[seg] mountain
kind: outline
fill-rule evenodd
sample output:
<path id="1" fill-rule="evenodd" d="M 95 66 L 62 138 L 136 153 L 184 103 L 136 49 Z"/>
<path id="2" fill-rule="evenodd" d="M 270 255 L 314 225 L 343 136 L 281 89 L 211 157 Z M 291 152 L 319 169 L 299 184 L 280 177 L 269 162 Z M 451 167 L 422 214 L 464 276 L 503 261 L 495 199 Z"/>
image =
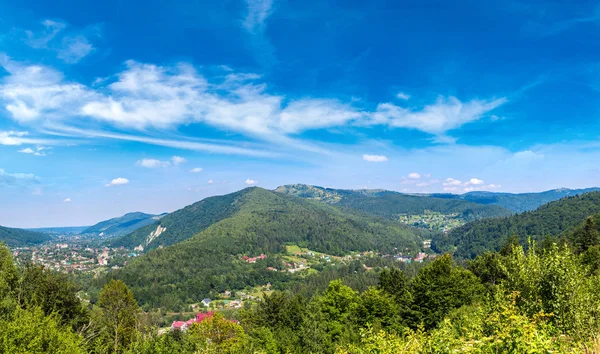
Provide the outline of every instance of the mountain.
<path id="1" fill-rule="evenodd" d="M 79 234 L 86 229 L 90 227 L 88 226 L 73 226 L 71 227 L 57 227 L 35 228 L 27 229 L 25 230 L 31 231 L 51 234 L 54 235 L 77 234 Z"/>
<path id="2" fill-rule="evenodd" d="M 110 219 L 96 224 L 85 229 L 80 233 L 85 234 L 101 234 L 105 236 L 123 236 L 143 227 L 156 222 L 162 218 L 165 214 L 157 215 L 147 214 L 139 212 L 132 212 L 119 217 Z"/>
<path id="3" fill-rule="evenodd" d="M 439 252 L 453 251 L 457 257 L 472 258 L 486 251 L 492 251 L 499 250 L 511 235 L 517 235 L 522 243 L 526 243 L 528 238 L 539 240 L 546 236 L 561 236 L 582 223 L 587 217 L 600 213 L 600 192 L 591 192 L 557 200 L 544 205 L 535 210 L 505 218 L 481 220 L 472 222 L 451 231 L 446 235 L 435 235 L 431 246 Z"/>
<path id="4" fill-rule="evenodd" d="M 451 194 L 429 194 L 429 196 L 446 199 L 457 199 L 469 201 L 481 204 L 492 205 L 498 205 L 518 213 L 534 210 L 542 205 L 565 197 L 578 195 L 595 191 L 600 191 L 600 188 L 574 189 L 561 188 L 537 193 L 519 193 L 521 194 L 488 192 L 478 191 L 466 193 L 461 195 Z"/>
<path id="5" fill-rule="evenodd" d="M 0 242 L 3 242 L 10 247 L 17 247 L 28 246 L 42 243 L 50 240 L 51 236 L 46 233 L 37 232 L 21 229 L 9 228 L 0 226 Z"/>
<path id="6" fill-rule="evenodd" d="M 139 302 L 149 307 L 169 307 L 196 302 L 216 292 L 242 289 L 248 286 L 264 285 L 268 282 L 276 283 L 286 282 L 298 276 L 289 272 L 268 270 L 267 267 L 281 267 L 283 261 L 277 257 L 286 252 L 286 245 L 294 245 L 335 256 L 341 256 L 353 251 L 379 250 L 383 252 L 392 252 L 395 248 L 415 252 L 421 249 L 422 240 L 433 236 L 430 231 L 408 227 L 382 218 L 356 213 L 350 214 L 332 206 L 254 187 L 224 196 L 209 198 L 164 217 L 159 223 L 167 228 L 151 244 L 166 236 L 171 240 L 185 233 L 176 231 L 177 225 L 192 227 L 188 222 L 193 220 L 193 229 L 204 228 L 201 232 L 186 240 L 164 248 L 154 250 L 133 260 L 123 268 L 113 272 L 108 276 L 125 281 L 134 292 Z M 252 264 L 242 261 L 244 255 L 255 257 L 263 253 L 266 257 Z M 222 209 L 228 210 L 217 215 L 213 213 Z M 203 215 L 212 219 L 199 220 Z"/>
<path id="7" fill-rule="evenodd" d="M 404 194 L 396 192 L 383 190 L 349 190 L 333 189 L 301 184 L 279 186 L 275 191 L 279 193 L 297 196 L 302 198 L 320 201 L 332 205 L 353 209 L 397 221 L 400 215 L 419 215 L 429 212 L 436 212 L 444 214 L 456 214 L 466 222 L 485 218 L 507 216 L 513 214 L 510 210 L 494 205 L 484 205 L 462 200 L 447 198 L 437 198 L 429 196 L 421 196 Z"/>
<path id="8" fill-rule="evenodd" d="M 238 198 L 246 192 L 240 191 L 229 195 L 209 197 L 172 213 L 166 215 L 159 220 L 151 224 L 134 231 L 131 233 L 113 240 L 109 243 L 113 247 L 117 247 L 124 246 L 130 248 L 136 247 L 141 245 L 146 249 L 152 249 L 177 243 L 187 239 L 202 231 L 211 225 L 219 221 L 229 217 L 239 210 Z"/>

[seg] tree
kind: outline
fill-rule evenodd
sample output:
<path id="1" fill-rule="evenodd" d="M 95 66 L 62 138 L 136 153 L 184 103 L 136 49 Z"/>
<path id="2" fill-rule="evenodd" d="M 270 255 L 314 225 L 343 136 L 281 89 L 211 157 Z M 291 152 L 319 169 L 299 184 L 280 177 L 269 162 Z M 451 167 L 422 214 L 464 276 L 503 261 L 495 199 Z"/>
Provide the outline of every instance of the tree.
<path id="1" fill-rule="evenodd" d="M 418 323 L 412 323 L 412 327 L 416 327 L 422 323 L 427 330 L 433 328 L 452 310 L 470 304 L 482 294 L 483 286 L 477 277 L 469 271 L 453 264 L 451 256 L 447 254 L 438 258 L 420 271 L 411 283 L 411 290 L 413 298 L 413 309 L 418 318 Z"/>
<path id="2" fill-rule="evenodd" d="M 14 298 L 15 292 L 18 285 L 19 277 L 19 272 L 13 260 L 10 250 L 2 243 L 0 243 L 0 316 L 8 314 L 13 311 L 16 305 L 16 302 Z"/>
<path id="3" fill-rule="evenodd" d="M 97 320 L 100 329 L 99 344 L 111 353 L 122 353 L 134 341 L 136 333 L 136 316 L 139 309 L 132 293 L 122 281 L 118 280 L 112 280 L 102 289 L 97 306 L 101 309 Z"/>
<path id="4" fill-rule="evenodd" d="M 195 352 L 210 353 L 239 353 L 247 349 L 248 338 L 242 327 L 237 323 L 228 320 L 218 313 L 213 316 L 199 323 L 193 324 L 188 331 L 188 340 Z"/>
<path id="5" fill-rule="evenodd" d="M 596 222 L 594 217 L 589 216 L 586 220 L 584 227 L 576 232 L 574 236 L 575 240 L 576 253 L 583 253 L 593 246 L 600 244 L 600 233 L 597 226 Z"/>

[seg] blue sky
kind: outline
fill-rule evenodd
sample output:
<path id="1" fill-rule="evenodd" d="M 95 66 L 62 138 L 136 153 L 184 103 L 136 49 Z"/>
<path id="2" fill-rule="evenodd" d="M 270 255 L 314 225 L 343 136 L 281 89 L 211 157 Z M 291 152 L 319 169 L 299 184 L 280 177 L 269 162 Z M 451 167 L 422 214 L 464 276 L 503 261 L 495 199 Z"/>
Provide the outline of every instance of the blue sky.
<path id="1" fill-rule="evenodd" d="M 581 188 L 600 185 L 600 118 L 600 8 L 597 2 L 495 1 L 305 1 L 255 0 L 189 1 L 176 6 L 166 1 L 22 1 L 0 1 L 0 146 L 0 224 L 17 227 L 85 225 L 133 211 L 158 213 L 177 209 L 208 196 L 231 192 L 253 184 L 270 189 L 287 183 L 306 183 L 339 188 L 383 188 L 407 192 L 538 191 L 561 187 Z"/>

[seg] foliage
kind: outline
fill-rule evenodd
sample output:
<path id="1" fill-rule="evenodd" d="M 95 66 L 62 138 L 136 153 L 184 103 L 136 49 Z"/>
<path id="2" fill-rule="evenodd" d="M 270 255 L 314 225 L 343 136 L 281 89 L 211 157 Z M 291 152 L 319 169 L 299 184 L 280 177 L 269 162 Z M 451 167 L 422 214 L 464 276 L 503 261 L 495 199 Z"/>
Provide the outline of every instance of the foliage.
<path id="1" fill-rule="evenodd" d="M 384 190 L 340 190 L 299 184 L 277 187 L 276 192 L 297 196 L 303 198 L 321 201 L 329 204 L 375 215 L 392 220 L 398 220 L 399 214 L 420 215 L 426 212 L 438 212 L 444 214 L 459 214 L 463 220 L 468 221 L 492 217 L 506 216 L 511 214 L 510 211 L 499 206 L 478 204 L 461 200 L 410 195 Z"/>
<path id="2" fill-rule="evenodd" d="M 235 202 L 237 210 L 234 215 L 212 225 L 192 238 L 172 246 L 156 250 L 136 259 L 124 268 L 110 275 L 122 280 L 130 286 L 139 302 L 147 308 L 163 307 L 176 309 L 188 304 L 201 301 L 205 297 L 227 290 L 238 290 L 268 283 L 276 284 L 288 282 L 293 278 L 291 273 L 268 271 L 266 262 L 284 252 L 286 244 L 290 243 L 332 255 L 343 255 L 351 251 L 379 250 L 383 252 L 391 252 L 396 248 L 400 249 L 419 250 L 423 239 L 429 236 L 430 232 L 399 225 L 384 219 L 362 215 L 349 215 L 333 207 L 257 188 L 250 188 L 236 194 L 238 198 Z M 256 256 L 262 253 L 267 254 L 269 259 L 250 265 L 240 259 L 244 255 Z M 181 214 L 173 213 L 163 218 L 161 222 L 172 216 Z"/>
<path id="3" fill-rule="evenodd" d="M 453 252 L 459 258 L 473 258 L 487 251 L 498 251 L 511 235 L 518 235 L 521 244 L 526 244 L 529 237 L 535 240 L 541 240 L 546 236 L 559 237 L 584 222 L 588 216 L 600 213 L 600 192 L 592 192 L 586 194 L 565 198 L 545 205 L 533 211 L 527 212 L 509 217 L 475 221 L 453 230 L 446 235 L 435 235 L 432 241 L 432 248 L 439 252 Z"/>
<path id="4" fill-rule="evenodd" d="M 0 226 L 0 241 L 11 247 L 20 247 L 33 245 L 42 243 L 51 240 L 51 236 L 46 233 L 31 231 L 22 229 L 18 229 L 5 227 Z"/>
<path id="5" fill-rule="evenodd" d="M 112 353 L 119 353 L 125 350 L 134 340 L 136 333 L 136 315 L 138 311 L 138 307 L 132 293 L 122 281 L 116 280 L 112 280 L 106 285 L 102 291 L 98 302 L 99 312 L 96 316 L 96 320 L 99 330 L 99 334 L 94 346 L 101 347 L 103 352 Z"/>

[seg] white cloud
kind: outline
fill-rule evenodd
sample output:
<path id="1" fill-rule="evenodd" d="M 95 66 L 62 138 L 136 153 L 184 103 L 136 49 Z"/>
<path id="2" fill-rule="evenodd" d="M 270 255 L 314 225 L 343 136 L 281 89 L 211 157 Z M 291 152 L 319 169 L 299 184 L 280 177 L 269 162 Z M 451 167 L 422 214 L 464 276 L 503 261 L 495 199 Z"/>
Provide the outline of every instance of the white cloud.
<path id="1" fill-rule="evenodd" d="M 420 179 L 421 177 L 421 175 L 419 173 L 413 172 L 409 174 L 408 173 L 408 178 L 411 179 Z"/>
<path id="2" fill-rule="evenodd" d="M 388 161 L 388 158 L 386 156 L 382 155 L 372 155 L 364 154 L 363 156 L 363 160 L 371 162 L 384 162 Z"/>
<path id="3" fill-rule="evenodd" d="M 67 198 L 63 201 L 67 203 L 68 203 L 72 201 L 71 198 Z"/>
<path id="4" fill-rule="evenodd" d="M 119 177 L 114 179 L 109 183 L 104 186 L 110 187 L 111 186 L 124 185 L 129 184 L 130 181 L 126 178 Z"/>
<path id="5" fill-rule="evenodd" d="M 250 179 L 246 179 L 245 184 L 248 185 L 254 185 L 258 184 L 258 181 Z"/>
<path id="6" fill-rule="evenodd" d="M 212 180 L 208 180 L 208 182 L 206 183 L 210 184 L 214 184 L 214 181 Z"/>
<path id="7" fill-rule="evenodd" d="M 447 178 L 445 182 L 444 181 L 443 186 L 453 186 L 462 185 L 462 182 L 459 180 L 458 180 L 451 178 Z"/>
<path id="8" fill-rule="evenodd" d="M 177 166 L 178 165 L 183 164 L 188 161 L 184 158 L 179 156 L 173 156 L 171 160 L 172 160 L 173 164 Z"/>
<path id="9" fill-rule="evenodd" d="M 166 167 L 170 165 L 171 164 L 167 161 L 161 161 L 157 159 L 152 159 L 146 158 L 137 161 L 135 165 L 146 168 L 153 168 Z"/>
<path id="10" fill-rule="evenodd" d="M 25 148 L 23 149 L 18 151 L 18 152 L 28 154 L 33 154 L 35 151 L 33 149 L 29 148 Z"/>
<path id="11" fill-rule="evenodd" d="M 192 173 L 199 173 L 203 171 L 203 168 L 202 168 L 196 167 L 198 168 L 194 168 L 189 171 Z"/>
<path id="12" fill-rule="evenodd" d="M 244 27 L 250 32 L 254 32 L 263 30 L 265 25 L 265 21 L 271 13 L 273 4 L 273 0 L 246 0 L 248 10 L 248 14 L 243 23 Z"/>
<path id="13" fill-rule="evenodd" d="M 36 33 L 30 30 L 24 31 L 28 38 L 25 42 L 28 45 L 33 48 L 46 48 L 49 42 L 55 38 L 62 30 L 66 28 L 66 23 L 50 20 L 45 20 L 41 23 L 44 27 L 40 32 Z"/>
<path id="14" fill-rule="evenodd" d="M 28 132 L 4 131 L 0 131 L 0 145 L 15 146 L 26 144 L 31 144 L 46 143 L 48 142 L 41 139 L 28 138 Z"/>
<path id="15" fill-rule="evenodd" d="M 374 120 L 382 124 L 388 124 L 392 127 L 415 129 L 438 136 L 438 138 L 446 140 L 450 137 L 445 137 L 445 133 L 450 130 L 455 129 L 467 123 L 478 120 L 487 113 L 507 102 L 507 98 L 502 98 L 491 100 L 480 100 L 476 99 L 468 102 L 462 102 L 458 99 L 454 97 L 445 98 L 441 96 L 435 103 L 427 105 L 420 110 L 412 110 L 400 107 L 391 103 L 385 103 L 379 104 L 373 116 Z"/>
<path id="16" fill-rule="evenodd" d="M 402 100 L 409 100 L 411 96 L 410 95 L 403 92 L 399 92 L 396 96 L 398 98 Z"/>
<path id="17" fill-rule="evenodd" d="M 479 119 L 490 111 L 505 103 L 507 99 L 460 101 L 455 97 L 444 98 L 418 109 L 403 108 L 390 103 L 380 103 L 374 112 L 366 111 L 335 99 L 310 97 L 299 99 L 269 93 L 258 75 L 229 72 L 224 76 L 206 77 L 191 65 L 183 63 L 171 66 L 163 66 L 127 61 L 124 70 L 94 85 L 88 86 L 66 80 L 59 71 L 40 65 L 25 65 L 11 60 L 5 55 L 0 55 L 0 64 L 10 73 L 0 81 L 0 100 L 13 119 L 23 124 L 43 119 L 46 124 L 81 122 L 82 116 L 122 128 L 146 131 L 151 128 L 164 129 L 192 123 L 203 123 L 227 131 L 231 131 L 289 148 L 323 153 L 323 148 L 289 137 L 308 130 L 353 125 L 361 126 L 384 125 L 399 128 L 417 129 L 433 135 L 439 143 L 451 143 L 455 140 L 445 134 L 450 130 Z M 196 145 L 198 149 L 219 150 L 217 144 Z M 224 145 L 223 150 L 249 150 Z M 107 133 L 120 138 L 131 137 L 123 134 Z M 146 142 L 166 140 L 154 138 L 143 138 Z M 171 144 L 191 144 L 186 142 L 171 142 Z"/>
<path id="18" fill-rule="evenodd" d="M 467 183 L 466 181 L 466 185 L 483 185 L 485 182 L 482 180 L 475 178 L 471 178 Z"/>

